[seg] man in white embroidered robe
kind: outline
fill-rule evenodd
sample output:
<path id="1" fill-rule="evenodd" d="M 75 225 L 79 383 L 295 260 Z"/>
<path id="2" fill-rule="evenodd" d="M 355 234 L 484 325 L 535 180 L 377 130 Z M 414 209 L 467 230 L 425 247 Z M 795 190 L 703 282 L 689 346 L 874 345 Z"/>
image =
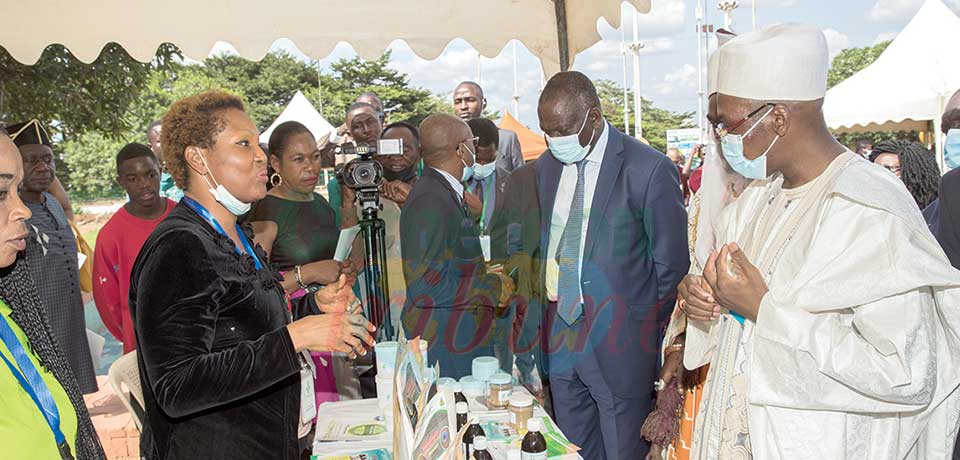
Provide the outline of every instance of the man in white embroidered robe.
<path id="1" fill-rule="evenodd" d="M 691 459 L 935 459 L 950 457 L 960 415 L 960 273 L 951 267 L 906 189 L 893 175 L 855 156 L 833 138 L 824 122 L 821 108 L 826 85 L 828 47 L 820 29 L 790 24 L 773 26 L 732 40 L 719 50 L 718 94 L 709 108 L 724 158 L 736 172 L 756 180 L 722 215 L 716 233 L 717 251 L 708 261 L 701 276 L 689 275 L 679 287 L 688 318 L 684 364 L 689 369 L 711 364 L 694 435 Z"/>

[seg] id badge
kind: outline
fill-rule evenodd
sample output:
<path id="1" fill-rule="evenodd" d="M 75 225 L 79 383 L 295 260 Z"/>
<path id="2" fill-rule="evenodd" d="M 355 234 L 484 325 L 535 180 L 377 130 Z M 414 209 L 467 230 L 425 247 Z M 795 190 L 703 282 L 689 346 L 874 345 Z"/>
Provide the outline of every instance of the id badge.
<path id="1" fill-rule="evenodd" d="M 302 352 L 301 357 L 303 360 L 300 372 L 301 382 L 300 386 L 301 390 L 300 401 L 301 401 L 300 414 L 300 420 L 302 424 L 309 424 L 317 417 L 316 404 L 316 398 L 314 385 L 316 372 L 314 362 L 307 352 Z"/>
<path id="2" fill-rule="evenodd" d="M 485 262 L 490 262 L 491 258 L 491 241 L 489 235 L 481 235 L 479 238 L 484 259 Z"/>

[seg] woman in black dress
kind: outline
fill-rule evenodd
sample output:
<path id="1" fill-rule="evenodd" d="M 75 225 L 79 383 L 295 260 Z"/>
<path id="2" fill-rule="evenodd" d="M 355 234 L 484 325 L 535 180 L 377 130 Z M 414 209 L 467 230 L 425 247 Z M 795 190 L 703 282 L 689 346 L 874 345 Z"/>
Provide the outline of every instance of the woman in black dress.
<path id="1" fill-rule="evenodd" d="M 130 305 L 138 342 L 138 357 L 146 414 L 141 441 L 141 457 L 149 459 L 300 459 L 303 421 L 310 422 L 312 400 L 301 401 L 301 382 L 312 383 L 309 367 L 300 352 L 307 350 L 346 352 L 353 356 L 365 354 L 375 328 L 359 315 L 340 313 L 321 314 L 316 294 L 289 303 L 280 285 L 279 276 L 268 268 L 262 248 L 252 246 L 253 232 L 237 225 L 237 217 L 266 194 L 266 157 L 257 143 L 257 130 L 237 97 L 219 92 L 208 92 L 175 102 L 163 119 L 162 141 L 165 164 L 186 196 L 147 239 L 131 274 Z M 304 388 L 302 394 L 312 395 L 312 389 Z"/>

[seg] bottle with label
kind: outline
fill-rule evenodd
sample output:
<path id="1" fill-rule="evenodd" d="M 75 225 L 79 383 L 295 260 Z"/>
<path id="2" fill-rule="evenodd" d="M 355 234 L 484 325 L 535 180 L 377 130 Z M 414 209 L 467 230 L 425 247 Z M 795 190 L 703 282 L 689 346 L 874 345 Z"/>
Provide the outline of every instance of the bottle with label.
<path id="1" fill-rule="evenodd" d="M 540 433 L 541 427 L 541 420 L 538 418 L 532 418 L 527 423 L 527 433 L 524 437 L 521 444 L 521 460 L 547 460 L 547 445 L 544 436 Z"/>
<path id="2" fill-rule="evenodd" d="M 485 436 L 477 436 L 474 440 L 474 445 L 473 460 L 493 460 L 493 457 L 487 449 L 487 440 Z"/>
<path id="3" fill-rule="evenodd" d="M 455 404 L 456 413 L 457 433 L 467 424 L 468 418 L 468 404 L 465 402 L 459 402 Z"/>
<path id="4" fill-rule="evenodd" d="M 455 404 L 463 403 L 467 403 L 468 401 L 466 397 L 463 392 L 462 385 L 458 382 L 451 384 L 451 388 L 453 389 L 455 401 Z"/>
<path id="5" fill-rule="evenodd" d="M 481 436 L 485 437 L 485 433 L 483 429 L 480 425 L 479 418 L 473 418 L 469 421 L 470 425 L 465 432 L 463 437 L 463 441 L 465 448 L 465 458 L 470 459 L 473 451 L 473 444 L 476 437 Z"/>

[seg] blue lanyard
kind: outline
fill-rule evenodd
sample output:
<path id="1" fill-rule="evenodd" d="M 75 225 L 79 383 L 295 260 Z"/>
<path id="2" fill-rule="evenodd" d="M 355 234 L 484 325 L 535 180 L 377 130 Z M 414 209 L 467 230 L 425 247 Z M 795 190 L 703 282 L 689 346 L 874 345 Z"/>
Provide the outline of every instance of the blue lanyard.
<path id="1" fill-rule="evenodd" d="M 745 324 L 745 318 L 742 316 L 736 313 L 737 312 L 729 311 L 730 315 L 737 321 L 741 324 Z"/>
<path id="2" fill-rule="evenodd" d="M 212 225 L 221 235 L 229 237 L 223 228 L 210 213 L 206 208 L 196 201 L 188 196 L 185 196 L 180 200 Z M 247 254 L 251 256 L 254 260 L 256 270 L 262 269 L 262 264 L 254 251 L 241 226 L 237 223 L 236 228 L 239 237 Z M 241 249 L 234 244 L 234 249 L 237 254 L 242 255 Z"/>
<path id="3" fill-rule="evenodd" d="M 41 412 L 53 434 L 63 459 L 72 458 L 68 445 L 65 440 L 65 436 L 60 427 L 60 414 L 52 395 L 37 369 L 27 355 L 25 350 L 4 316 L 0 313 L 0 338 L 13 356 L 17 364 L 16 366 L 1 352 L 0 356 L 13 374 Z"/>

